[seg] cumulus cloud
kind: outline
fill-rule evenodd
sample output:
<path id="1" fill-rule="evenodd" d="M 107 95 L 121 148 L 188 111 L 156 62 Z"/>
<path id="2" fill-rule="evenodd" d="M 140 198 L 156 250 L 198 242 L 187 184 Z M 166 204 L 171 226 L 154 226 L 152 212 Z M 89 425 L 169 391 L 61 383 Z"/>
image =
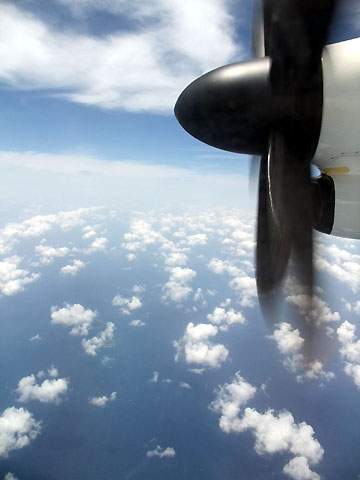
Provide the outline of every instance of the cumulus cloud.
<path id="1" fill-rule="evenodd" d="M 18 395 L 18 401 L 24 403 L 32 400 L 36 400 L 45 403 L 53 403 L 57 404 L 61 402 L 69 387 L 69 381 L 64 378 L 45 379 L 42 383 L 37 383 L 36 375 L 32 374 L 22 378 L 18 383 L 16 391 Z M 50 377 L 54 377 L 58 376 L 58 372 L 55 367 L 51 367 L 48 372 Z M 40 378 L 44 375 L 40 374 Z"/>
<path id="2" fill-rule="evenodd" d="M 158 0 L 149 3 L 144 0 L 131 3 L 118 0 L 114 2 L 84 1 L 69 2 L 61 0 L 75 11 L 85 11 L 89 9 L 110 10 L 112 14 L 137 20 L 138 27 L 133 30 L 119 30 L 105 36 L 92 36 L 83 32 L 59 29 L 15 5 L 3 4 L 0 11 L 0 45 L 6 43 L 7 48 L 0 51 L 1 58 L 0 77 L 5 84 L 20 89 L 36 89 L 52 91 L 58 96 L 77 103 L 93 105 L 108 109 L 124 109 L 130 111 L 170 112 L 180 92 L 190 81 L 206 71 L 239 58 L 243 54 L 235 39 L 233 22 L 224 0 L 200 0 L 194 5 L 192 1 L 175 0 L 169 3 Z M 26 35 L 27 42 L 19 42 L 20 35 Z"/>
<path id="3" fill-rule="evenodd" d="M 151 458 L 152 457 L 167 458 L 171 458 L 175 457 L 176 453 L 174 449 L 175 448 L 169 447 L 163 448 L 158 445 L 157 445 L 155 449 L 146 452 L 147 457 Z"/>
<path id="4" fill-rule="evenodd" d="M 149 381 L 149 383 L 157 383 L 159 378 L 159 374 L 158 371 L 154 371 L 153 374 L 153 375 Z"/>
<path id="5" fill-rule="evenodd" d="M 145 292 L 146 288 L 145 289 L 145 285 L 139 284 L 135 284 L 132 288 L 132 292 L 136 294 L 140 294 Z"/>
<path id="6" fill-rule="evenodd" d="M 186 389 L 190 389 L 192 388 L 188 383 L 184 382 L 180 382 L 179 385 L 181 388 Z"/>
<path id="7" fill-rule="evenodd" d="M 215 273 L 220 275 L 226 273 L 232 278 L 229 283 L 229 285 L 236 293 L 238 295 L 240 304 L 245 307 L 249 307 L 253 306 L 253 301 L 257 296 L 256 282 L 254 277 L 250 277 L 243 269 L 233 265 L 228 261 L 221 260 L 213 257 L 208 264 L 208 268 Z"/>
<path id="8" fill-rule="evenodd" d="M 323 271 L 328 273 L 339 281 L 348 285 L 354 293 L 358 292 L 360 287 L 360 256 L 352 253 L 345 249 L 340 248 L 334 244 L 330 245 L 317 241 L 314 260 L 315 266 L 318 270 Z M 343 243 L 344 247 L 347 243 Z"/>
<path id="9" fill-rule="evenodd" d="M 57 248 L 46 245 L 41 244 L 35 247 L 35 251 L 40 260 L 40 263 L 44 265 L 48 265 L 54 262 L 54 259 L 63 257 L 69 254 L 69 248 L 65 247 L 59 247 Z"/>
<path id="10" fill-rule="evenodd" d="M 294 328 L 288 322 L 284 322 L 280 324 L 276 324 L 273 335 L 268 338 L 275 340 L 278 349 L 283 354 L 285 358 L 283 362 L 284 366 L 293 372 L 297 374 L 297 381 L 321 379 L 330 380 L 335 377 L 334 373 L 325 371 L 323 364 L 319 359 L 308 360 L 306 355 L 303 353 L 305 341 L 301 335 L 299 330 Z"/>
<path id="11" fill-rule="evenodd" d="M 337 330 L 337 336 L 339 341 L 342 346 L 340 350 L 340 354 L 345 361 L 345 365 L 344 370 L 346 374 L 350 376 L 353 380 L 356 386 L 360 389 L 360 340 L 356 336 L 356 329 L 355 325 L 345 320 Z"/>
<path id="12" fill-rule="evenodd" d="M 134 319 L 136 320 L 132 320 L 129 324 L 130 326 L 137 327 L 142 327 L 146 325 L 146 323 L 138 319 Z"/>
<path id="13" fill-rule="evenodd" d="M 10 222 L 4 228 L 0 229 L 0 253 L 6 253 L 10 251 L 19 239 L 40 237 L 53 229 L 58 228 L 65 231 L 83 224 L 86 217 L 96 215 L 99 209 L 95 207 L 88 208 L 81 208 L 76 210 L 62 211 L 56 214 L 44 215 L 36 215 L 20 223 Z M 11 153 L 9 151 L 6 156 L 7 158 L 11 157 Z M 14 157 L 9 161 L 13 161 L 16 165 L 16 160 Z M 29 163 L 27 160 L 25 163 Z"/>
<path id="14" fill-rule="evenodd" d="M 65 307 L 61 308 L 54 306 L 51 307 L 51 324 L 57 324 L 72 327 L 70 331 L 70 335 L 80 336 L 84 336 L 88 335 L 91 326 L 94 320 L 97 316 L 97 312 L 90 309 L 86 309 L 80 304 L 66 304 Z"/>
<path id="15" fill-rule="evenodd" d="M 196 275 L 195 271 L 189 268 L 174 267 L 170 269 L 170 276 L 168 282 L 165 283 L 163 287 L 164 294 L 162 298 L 164 302 L 165 301 L 170 300 L 177 303 L 180 303 L 187 299 L 192 292 L 192 288 L 188 285 L 193 279 Z"/>
<path id="16" fill-rule="evenodd" d="M 38 334 L 35 335 L 29 338 L 29 341 L 41 341 L 42 339 L 40 335 Z"/>
<path id="17" fill-rule="evenodd" d="M 229 353 L 225 346 L 221 344 L 214 344 L 211 339 L 218 333 L 218 327 L 208 324 L 200 324 L 194 325 L 191 321 L 187 326 L 183 338 L 179 341 L 174 341 L 173 344 L 176 351 L 175 360 L 179 360 L 180 356 L 184 356 L 186 362 L 192 364 L 198 364 L 210 368 L 219 368 L 223 362 L 227 359 Z"/>
<path id="18" fill-rule="evenodd" d="M 220 413 L 220 417 L 219 424 L 221 429 L 227 433 L 239 431 L 240 427 L 240 420 L 238 416 L 242 407 L 248 403 L 250 399 L 256 394 L 256 388 L 246 381 L 240 374 L 240 372 L 236 372 L 233 381 L 219 386 L 216 391 L 216 399 L 211 403 L 210 408 L 215 412 Z"/>
<path id="19" fill-rule="evenodd" d="M 106 328 L 101 332 L 100 332 L 99 336 L 95 336 L 90 339 L 82 339 L 82 345 L 84 349 L 87 354 L 92 356 L 96 356 L 99 349 L 105 347 L 109 347 L 113 346 L 114 341 L 114 337 L 115 325 L 113 322 L 106 322 Z"/>
<path id="20" fill-rule="evenodd" d="M 206 245 L 208 240 L 208 236 L 204 233 L 199 233 L 201 234 L 190 235 L 185 237 L 180 243 L 183 244 L 191 246 Z"/>
<path id="21" fill-rule="evenodd" d="M 40 277 L 40 273 L 30 273 L 28 270 L 17 268 L 23 259 L 15 255 L 7 258 L 0 262 L 0 293 L 1 293 L 7 296 L 11 296 L 16 294 L 24 290 L 26 285 L 32 283 Z"/>
<path id="22" fill-rule="evenodd" d="M 284 453 L 286 452 L 294 456 L 282 470 L 293 479 L 303 479 L 308 478 L 314 480 L 319 478 L 316 473 L 311 470 L 309 465 L 315 465 L 322 459 L 324 451 L 319 442 L 314 437 L 314 429 L 305 422 L 296 423 L 292 414 L 285 410 L 276 414 L 271 408 L 262 413 L 253 408 L 247 407 L 242 410 L 256 392 L 256 388 L 247 382 L 238 372 L 233 381 L 217 388 L 216 397 L 209 407 L 215 412 L 220 413 L 219 427 L 226 433 L 240 433 L 248 430 L 253 433 L 255 440 L 255 452 L 260 455 L 267 454 Z"/>
<path id="23" fill-rule="evenodd" d="M 9 472 L 5 475 L 4 480 L 18 480 L 14 475 L 13 473 Z"/>
<path id="24" fill-rule="evenodd" d="M 85 253 L 89 253 L 87 254 L 103 251 L 105 250 L 108 243 L 108 239 L 104 237 L 99 237 L 94 240 L 93 241 L 87 249 L 85 249 Z"/>
<path id="25" fill-rule="evenodd" d="M 6 458 L 11 451 L 20 449 L 26 446 L 39 435 L 41 428 L 41 422 L 36 421 L 30 412 L 22 408 L 11 407 L 4 410 L 4 411 L 0 416 L 0 457 Z"/>
<path id="26" fill-rule="evenodd" d="M 241 312 L 237 312 L 232 308 L 227 310 L 224 308 L 216 307 L 212 313 L 207 315 L 207 319 L 212 323 L 218 326 L 222 330 L 227 330 L 229 326 L 236 324 L 245 324 L 245 318 Z"/>
<path id="27" fill-rule="evenodd" d="M 65 276 L 75 276 L 80 270 L 80 269 L 84 268 L 86 264 L 82 261 L 78 259 L 74 259 L 72 263 L 65 266 L 60 269 L 60 273 Z"/>
<path id="28" fill-rule="evenodd" d="M 126 298 L 119 296 L 121 295 L 116 295 L 112 300 L 112 305 L 116 307 L 119 307 L 122 314 L 128 315 L 133 311 L 138 309 L 143 306 L 142 305 L 141 299 L 139 297 L 133 296 L 130 298 Z"/>
<path id="29" fill-rule="evenodd" d="M 115 400 L 117 395 L 116 396 L 116 392 L 112 392 L 109 396 L 103 395 L 105 396 L 96 397 L 92 397 L 89 399 L 89 403 L 94 406 L 99 407 L 104 407 L 110 402 Z"/>

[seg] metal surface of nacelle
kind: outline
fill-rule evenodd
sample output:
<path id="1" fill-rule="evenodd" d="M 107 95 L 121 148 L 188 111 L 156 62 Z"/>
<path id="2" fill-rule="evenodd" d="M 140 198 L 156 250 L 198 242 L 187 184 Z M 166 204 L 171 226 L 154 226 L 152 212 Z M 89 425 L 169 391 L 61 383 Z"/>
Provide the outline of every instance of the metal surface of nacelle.
<path id="1" fill-rule="evenodd" d="M 330 234 L 348 238 L 360 239 L 360 38 L 325 46 L 323 53 L 323 108 L 321 130 L 317 148 L 312 162 L 324 173 L 330 176 L 334 181 L 335 199 L 334 224 Z"/>

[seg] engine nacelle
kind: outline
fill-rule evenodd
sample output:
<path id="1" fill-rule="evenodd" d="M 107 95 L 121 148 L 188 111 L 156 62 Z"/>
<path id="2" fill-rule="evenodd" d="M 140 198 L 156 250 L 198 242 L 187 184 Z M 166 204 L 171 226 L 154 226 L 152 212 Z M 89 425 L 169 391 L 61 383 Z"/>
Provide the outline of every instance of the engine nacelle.
<path id="1" fill-rule="evenodd" d="M 326 233 L 343 237 L 360 239 L 360 38 L 325 46 L 323 53 L 323 108 L 321 130 L 317 148 L 313 162 L 321 171 L 332 178 L 334 185 L 335 200 L 333 224 L 331 231 Z"/>

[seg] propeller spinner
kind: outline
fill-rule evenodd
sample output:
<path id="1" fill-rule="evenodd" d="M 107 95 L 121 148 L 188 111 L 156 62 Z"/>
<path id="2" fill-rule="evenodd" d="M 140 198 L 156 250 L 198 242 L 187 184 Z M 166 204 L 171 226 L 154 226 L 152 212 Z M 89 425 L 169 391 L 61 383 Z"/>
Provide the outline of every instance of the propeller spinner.
<path id="1" fill-rule="evenodd" d="M 259 182 L 256 270 L 257 287 L 260 300 L 264 306 L 282 281 L 291 254 L 298 278 L 311 298 L 313 282 L 312 241 L 312 227 L 326 232 L 331 219 L 323 205 L 332 197 L 328 179 L 320 178 L 318 182 L 311 182 L 310 165 L 317 146 L 321 127 L 323 94 L 321 56 L 336 5 L 337 0 L 264 0 L 256 5 L 253 33 L 253 52 L 258 57 L 252 61 L 237 63 L 221 67 L 204 75 L 193 82 L 182 92 L 175 106 L 175 115 L 182 127 L 194 137 L 214 147 L 233 152 L 261 156 Z"/>

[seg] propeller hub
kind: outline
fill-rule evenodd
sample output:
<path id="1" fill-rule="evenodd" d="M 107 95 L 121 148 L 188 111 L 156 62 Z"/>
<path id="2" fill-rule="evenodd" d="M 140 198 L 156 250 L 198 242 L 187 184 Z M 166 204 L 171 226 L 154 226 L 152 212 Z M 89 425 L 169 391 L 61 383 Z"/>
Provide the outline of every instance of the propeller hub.
<path id="1" fill-rule="evenodd" d="M 190 84 L 181 94 L 175 106 L 175 114 L 178 121 L 186 131 L 199 140 L 207 144 L 220 149 L 237 153 L 256 155 L 262 155 L 267 153 L 270 128 L 274 121 L 274 115 L 277 117 L 270 92 L 269 83 L 270 66 L 271 62 L 268 56 L 255 60 L 228 65 L 216 69 L 202 76 Z"/>

